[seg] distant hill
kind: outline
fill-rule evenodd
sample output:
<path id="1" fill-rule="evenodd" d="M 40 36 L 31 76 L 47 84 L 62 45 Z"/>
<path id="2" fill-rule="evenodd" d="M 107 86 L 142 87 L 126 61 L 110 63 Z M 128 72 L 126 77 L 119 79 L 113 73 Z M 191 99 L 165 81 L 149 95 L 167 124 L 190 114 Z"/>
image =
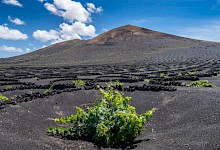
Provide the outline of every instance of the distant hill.
<path id="1" fill-rule="evenodd" d="M 109 31 L 102 34 L 90 40 L 85 41 L 77 40 L 73 40 L 60 43 L 52 45 L 48 47 L 38 50 L 34 52 L 19 56 L 4 59 L 0 59 L 0 65 L 31 65 L 29 66 L 38 65 L 91 65 L 106 64 L 125 63 L 140 62 L 159 63 L 163 62 L 172 63 L 190 61 L 202 57 L 205 59 L 212 59 L 220 56 L 220 52 L 218 51 L 220 48 L 220 43 L 200 41 L 168 34 L 158 32 L 147 29 L 129 25 L 126 25 Z"/>

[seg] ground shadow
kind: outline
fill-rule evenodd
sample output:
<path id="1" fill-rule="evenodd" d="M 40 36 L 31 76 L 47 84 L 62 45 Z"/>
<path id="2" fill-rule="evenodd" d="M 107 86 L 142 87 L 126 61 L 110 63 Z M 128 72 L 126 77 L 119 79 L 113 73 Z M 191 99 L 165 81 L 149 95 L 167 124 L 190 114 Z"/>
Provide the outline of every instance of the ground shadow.
<path id="1" fill-rule="evenodd" d="M 95 142 L 90 139 L 92 138 L 88 138 L 86 137 L 81 139 L 71 136 L 62 137 L 58 136 L 53 136 L 56 138 L 60 138 L 64 140 L 80 141 L 84 141 L 89 142 L 95 144 L 93 145 L 99 149 L 104 148 L 114 148 L 118 149 L 127 150 L 135 149 L 139 143 L 144 142 L 150 141 L 150 139 L 144 139 L 136 140 L 132 143 L 124 143 L 116 145 L 106 145 L 97 143 L 93 143 Z"/>

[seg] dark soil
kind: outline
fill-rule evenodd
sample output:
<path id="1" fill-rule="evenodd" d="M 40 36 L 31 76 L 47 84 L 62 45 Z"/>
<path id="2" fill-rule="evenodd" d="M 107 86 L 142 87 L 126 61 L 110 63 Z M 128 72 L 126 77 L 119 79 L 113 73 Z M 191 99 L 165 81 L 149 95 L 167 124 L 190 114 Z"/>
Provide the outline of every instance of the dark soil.
<path id="1" fill-rule="evenodd" d="M 150 67 L 134 64 L 135 67 L 125 66 L 110 66 L 70 67 L 42 68 L 38 67 L 34 68 L 21 68 L 17 67 L 5 68 L 0 68 L 3 73 L 0 79 L 1 83 L 0 91 L 4 96 L 15 98 L 1 103 L 0 122 L 1 129 L 0 136 L 0 146 L 5 149 L 87 149 L 99 149 L 94 143 L 77 140 L 67 140 L 47 135 L 47 128 L 57 125 L 48 118 L 63 117 L 75 113 L 75 107 L 80 106 L 84 108 L 90 105 L 99 98 L 100 94 L 95 84 L 99 84 L 104 88 L 107 82 L 118 80 L 123 83 L 123 87 L 115 87 L 126 95 L 132 97 L 131 104 L 136 107 L 138 113 L 142 113 L 150 109 L 154 108 L 158 109 L 150 122 L 147 123 L 145 129 L 137 139 L 132 148 L 139 149 L 216 149 L 220 148 L 220 135 L 218 131 L 220 130 L 220 112 L 219 105 L 220 89 L 202 88 L 200 89 L 185 87 L 183 83 L 201 79 L 207 79 L 214 85 L 220 86 L 219 77 L 209 77 L 216 75 L 218 63 L 208 70 L 195 71 L 191 69 L 182 70 L 183 75 L 178 77 L 179 69 L 173 70 L 167 70 L 164 74 L 169 74 L 168 78 L 161 77 L 161 71 L 151 71 L 151 73 L 145 73 L 138 71 Z M 74 86 L 71 81 L 76 79 L 82 79 L 86 82 L 86 86 Z M 102 75 L 89 75 L 88 70 L 95 72 L 102 72 Z M 195 75 L 188 75 L 186 71 L 194 71 Z M 47 93 L 43 92 L 54 85 L 52 90 Z M 13 89 L 5 89 L 7 85 L 12 85 Z M 71 72 L 77 72 L 78 70 L 82 73 L 74 73 L 70 76 Z M 143 81 L 150 78 L 150 82 Z M 56 75 L 52 74 L 56 71 Z M 102 147 L 100 149 L 107 149 Z"/>

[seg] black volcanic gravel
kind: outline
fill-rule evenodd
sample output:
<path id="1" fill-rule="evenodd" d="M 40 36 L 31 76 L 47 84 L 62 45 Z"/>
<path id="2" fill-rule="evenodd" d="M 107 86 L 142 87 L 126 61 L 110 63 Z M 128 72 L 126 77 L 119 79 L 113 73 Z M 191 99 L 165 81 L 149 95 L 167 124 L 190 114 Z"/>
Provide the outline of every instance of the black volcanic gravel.
<path id="1" fill-rule="evenodd" d="M 136 145 L 136 149 L 216 149 L 220 147 L 220 133 L 218 132 L 220 129 L 220 111 L 219 107 L 220 103 L 219 98 L 220 96 L 219 89 L 202 89 L 184 88 L 175 92 L 142 92 L 138 91 L 133 93 L 127 92 L 123 94 L 132 97 L 131 104 L 136 106 L 138 114 L 154 107 L 158 109 L 152 118 L 151 121 L 146 124 L 146 128 L 136 140 L 143 140 Z M 76 106 L 84 107 L 89 105 L 100 96 L 98 91 L 89 90 L 91 91 L 82 91 L 67 93 L 56 95 L 48 99 L 41 99 L 8 107 L 8 108 L 2 110 L 0 117 L 1 132 L 0 133 L 0 146 L 6 149 L 87 149 L 96 149 L 96 147 L 91 143 L 83 141 L 70 141 L 48 136 L 46 133 L 48 127 L 55 125 L 49 118 L 65 116 L 69 115 L 74 112 Z"/>

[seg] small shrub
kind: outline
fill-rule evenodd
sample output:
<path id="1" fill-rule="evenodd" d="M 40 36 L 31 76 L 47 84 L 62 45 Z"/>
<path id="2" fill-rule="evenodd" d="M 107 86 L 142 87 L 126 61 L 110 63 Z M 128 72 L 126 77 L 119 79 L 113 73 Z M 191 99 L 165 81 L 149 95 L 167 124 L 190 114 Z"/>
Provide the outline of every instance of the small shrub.
<path id="1" fill-rule="evenodd" d="M 31 79 L 38 80 L 38 77 L 34 77 Z"/>
<path id="2" fill-rule="evenodd" d="M 210 81 L 207 80 L 200 80 L 196 81 L 186 84 L 186 86 L 191 87 L 195 87 L 199 88 L 206 87 L 216 88 L 217 86 L 214 85 L 208 82 Z"/>
<path id="3" fill-rule="evenodd" d="M 8 85 L 4 88 L 7 89 L 12 89 L 14 87 L 12 85 Z"/>
<path id="4" fill-rule="evenodd" d="M 54 85 L 51 85 L 49 89 L 45 90 L 43 93 L 45 94 L 49 92 L 51 92 L 52 88 L 53 90 Z"/>
<path id="5" fill-rule="evenodd" d="M 144 82 L 150 82 L 150 79 L 144 79 Z"/>
<path id="6" fill-rule="evenodd" d="M 213 77 L 220 77 L 220 73 L 217 74 L 212 76 Z"/>
<path id="7" fill-rule="evenodd" d="M 130 97 L 123 97 L 121 93 L 117 91 L 113 90 L 113 89 L 109 84 L 106 90 L 100 89 L 102 96 L 101 100 L 91 107 L 88 107 L 88 112 L 85 112 L 82 108 L 76 107 L 76 114 L 68 117 L 52 119 L 56 122 L 63 124 L 72 124 L 70 128 L 65 128 L 61 127 L 55 128 L 49 128 L 47 132 L 51 135 L 55 135 L 65 137 L 74 137 L 80 139 L 89 139 L 98 144 L 110 146 L 108 145 L 117 145 L 125 143 L 133 143 L 135 138 L 138 136 L 143 128 L 145 122 L 148 121 L 155 111 L 155 109 L 150 110 L 145 113 L 140 115 L 136 113 L 136 108 L 129 105 Z"/>
<path id="8" fill-rule="evenodd" d="M 115 86 L 122 86 L 124 84 L 122 83 L 117 80 L 113 82 L 110 82 L 110 86 L 114 87 Z"/>
<path id="9" fill-rule="evenodd" d="M 193 75 L 197 72 L 192 72 L 188 71 L 187 74 L 189 75 Z"/>
<path id="10" fill-rule="evenodd" d="M 15 95 L 10 98 L 11 100 L 15 100 L 17 97 L 17 95 Z"/>
<path id="11" fill-rule="evenodd" d="M 163 73 L 162 74 L 161 72 L 160 77 L 166 78 L 169 78 L 169 76 Z"/>
<path id="12" fill-rule="evenodd" d="M 177 76 L 181 76 L 180 77 L 184 75 L 180 72 L 179 72 Z"/>
<path id="13" fill-rule="evenodd" d="M 85 85 L 85 82 L 81 80 L 73 80 L 72 83 L 76 86 L 81 86 Z"/>
<path id="14" fill-rule="evenodd" d="M 147 76 L 152 77 L 156 77 L 158 75 L 154 74 L 150 74 Z"/>
<path id="15" fill-rule="evenodd" d="M 7 101 L 10 99 L 5 96 L 1 94 L 0 95 L 0 102 Z"/>

